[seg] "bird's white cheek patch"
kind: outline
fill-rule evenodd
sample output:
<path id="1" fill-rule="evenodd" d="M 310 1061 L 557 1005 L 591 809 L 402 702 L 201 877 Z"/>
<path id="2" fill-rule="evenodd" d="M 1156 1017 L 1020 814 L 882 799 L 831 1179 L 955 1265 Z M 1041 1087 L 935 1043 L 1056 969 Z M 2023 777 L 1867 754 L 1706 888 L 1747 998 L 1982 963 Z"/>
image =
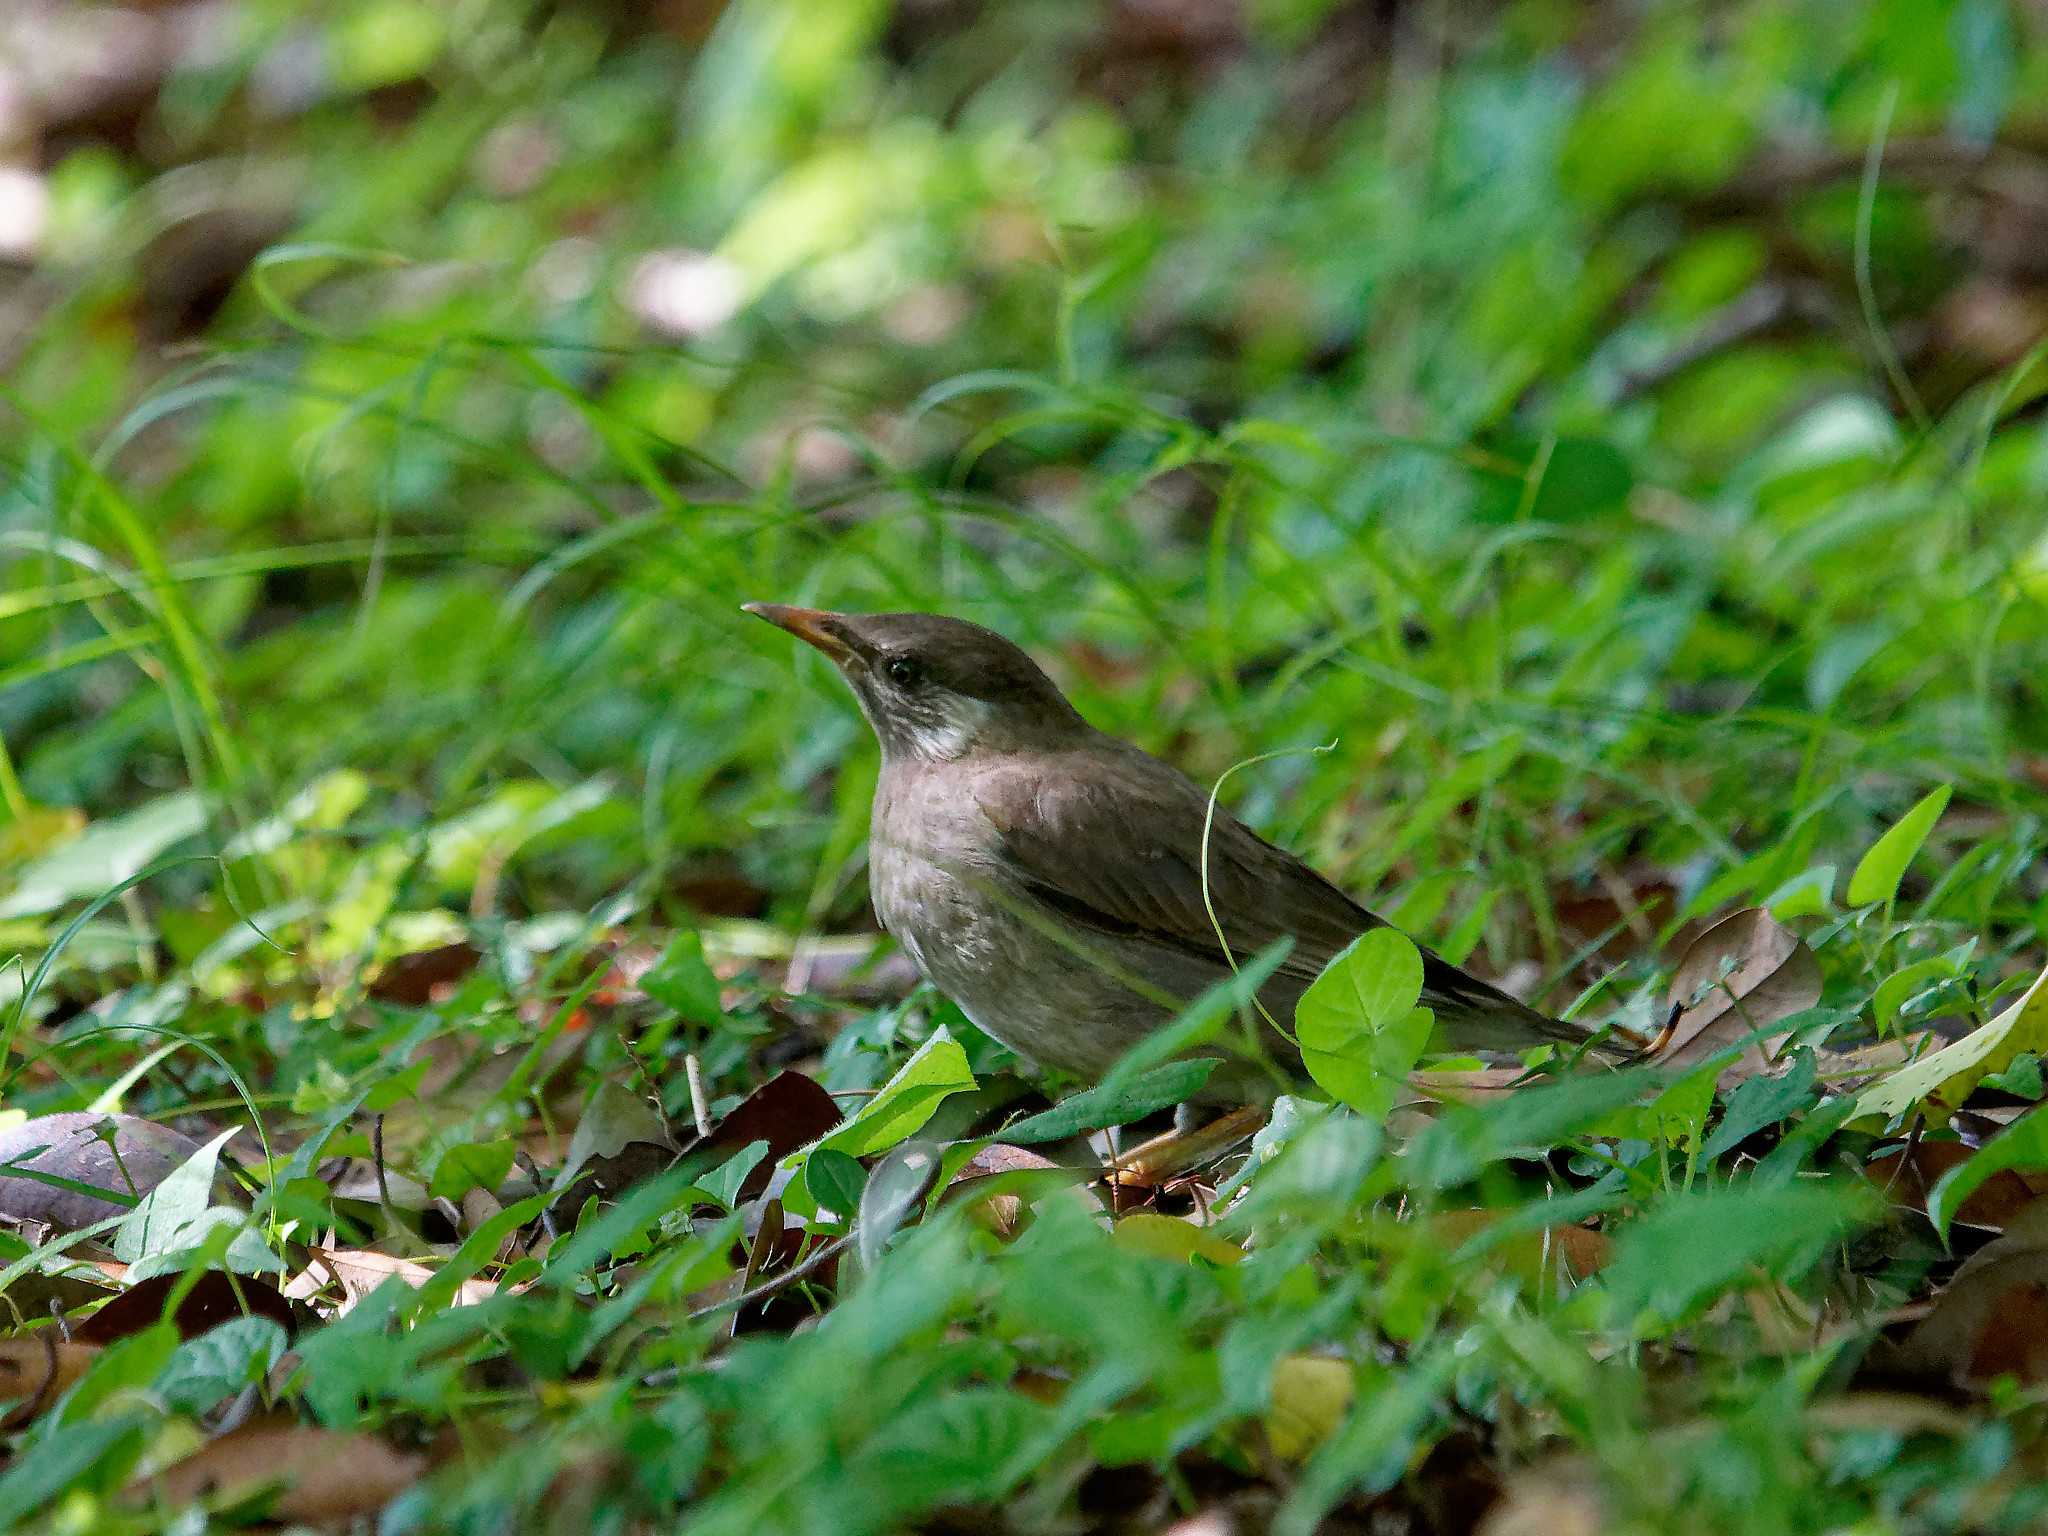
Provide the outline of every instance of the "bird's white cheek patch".
<path id="1" fill-rule="evenodd" d="M 988 702 L 959 695 L 949 695 L 941 701 L 934 715 L 917 721 L 913 729 L 920 751 L 930 757 L 949 761 L 962 756 L 975 742 L 993 711 Z"/>

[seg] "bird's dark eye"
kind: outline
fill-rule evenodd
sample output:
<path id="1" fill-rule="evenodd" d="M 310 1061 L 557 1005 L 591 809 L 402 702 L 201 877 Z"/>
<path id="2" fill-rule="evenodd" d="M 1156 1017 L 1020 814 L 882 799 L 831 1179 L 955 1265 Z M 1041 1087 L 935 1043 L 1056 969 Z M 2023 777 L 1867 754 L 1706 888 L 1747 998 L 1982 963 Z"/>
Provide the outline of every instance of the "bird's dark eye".
<path id="1" fill-rule="evenodd" d="M 884 663 L 883 670 L 889 681 L 899 688 L 908 689 L 916 687 L 924 680 L 924 670 L 918 662 L 907 656 L 892 656 Z"/>

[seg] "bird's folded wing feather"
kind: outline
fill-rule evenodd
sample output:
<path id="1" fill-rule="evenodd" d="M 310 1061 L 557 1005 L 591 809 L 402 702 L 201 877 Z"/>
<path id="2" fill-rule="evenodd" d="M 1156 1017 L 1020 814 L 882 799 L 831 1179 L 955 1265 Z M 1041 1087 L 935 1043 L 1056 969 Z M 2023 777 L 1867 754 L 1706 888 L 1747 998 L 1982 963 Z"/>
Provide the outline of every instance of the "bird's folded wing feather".
<path id="1" fill-rule="evenodd" d="M 1380 921 L 1298 860 L 1261 839 L 1219 807 L 1207 834 L 1205 903 L 1203 822 L 1208 799 L 1194 784 L 1154 759 L 1095 759 L 1073 774 L 1052 774 L 997 767 L 976 781 L 976 801 L 998 832 L 1009 873 L 1031 893 L 1071 920 L 1106 934 L 1147 937 L 1223 966 L 1218 924 L 1240 962 L 1285 934 L 1296 941 L 1279 974 L 1310 981 L 1348 942 Z"/>
<path id="2" fill-rule="evenodd" d="M 976 780 L 975 799 L 999 835 L 1008 872 L 1023 888 L 1071 921 L 1104 934 L 1147 937 L 1219 966 L 1225 964 L 1218 925 L 1240 963 L 1284 935 L 1295 941 L 1274 982 L 1304 987 L 1358 934 L 1384 923 L 1300 860 L 1259 837 L 1219 807 L 1208 829 L 1206 844 L 1207 901 L 1204 897 L 1204 821 L 1209 799 L 1194 783 L 1157 760 L 1135 754 L 1128 758 L 1091 759 L 1068 773 L 1048 773 L 1023 765 L 999 765 Z M 1539 1039 L 1578 1040 L 1582 1032 L 1536 1011 L 1423 947 L 1425 1003 L 1461 1048 L 1512 1049 Z"/>

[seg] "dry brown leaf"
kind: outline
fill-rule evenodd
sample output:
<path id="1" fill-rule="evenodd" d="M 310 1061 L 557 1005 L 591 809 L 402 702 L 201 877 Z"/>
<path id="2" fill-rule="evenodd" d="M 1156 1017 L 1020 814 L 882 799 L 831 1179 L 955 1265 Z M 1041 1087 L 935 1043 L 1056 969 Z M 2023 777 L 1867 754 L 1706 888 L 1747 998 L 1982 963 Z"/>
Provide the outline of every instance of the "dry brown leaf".
<path id="1" fill-rule="evenodd" d="M 1458 1070 L 1440 1070 L 1420 1071 L 1409 1074 L 1408 1083 L 1421 1099 L 1471 1103 L 1490 1102 L 1510 1095 L 1529 1079 L 1529 1070 L 1519 1065 Z"/>
<path id="2" fill-rule="evenodd" d="M 265 1420 L 249 1423 L 214 1440 L 152 1478 L 131 1485 L 130 1494 L 149 1496 L 169 1506 L 185 1506 L 201 1499 L 239 1500 L 276 1488 L 268 1508 L 276 1519 L 331 1527 L 374 1514 L 421 1478 L 427 1464 L 425 1456 L 402 1452 L 369 1435 L 328 1430 L 287 1421 Z"/>
<path id="3" fill-rule="evenodd" d="M 1478 1527 L 1478 1536 L 1603 1536 L 1610 1528 L 1606 1503 L 1591 1465 L 1576 1460 L 1556 1466 L 1517 1473 Z"/>
<path id="4" fill-rule="evenodd" d="M 100 1351 L 97 1346 L 63 1341 L 54 1328 L 43 1328 L 21 1337 L 0 1340 L 0 1398 L 13 1404 L 0 1419 L 0 1432 L 19 1428 L 50 1408 L 88 1370 Z"/>
<path id="5" fill-rule="evenodd" d="M 980 1149 L 955 1173 L 945 1199 L 947 1204 L 968 1204 L 972 1217 L 1004 1239 L 1012 1238 L 1021 1230 L 1025 1212 L 1022 1196 L 1014 1193 L 983 1195 L 975 1187 L 985 1181 L 1005 1174 L 1057 1171 L 1061 1165 L 1035 1151 L 1003 1143 L 993 1143 Z"/>
<path id="6" fill-rule="evenodd" d="M 244 1314 L 270 1318 L 291 1334 L 315 1317 L 308 1309 L 297 1308 L 270 1281 L 213 1270 L 201 1275 L 184 1295 L 171 1319 L 183 1339 L 191 1339 Z M 164 1305 L 173 1291 L 186 1283 L 188 1275 L 174 1273 L 150 1277 L 123 1291 L 71 1330 L 73 1339 L 83 1344 L 106 1345 L 154 1325 L 162 1316 Z"/>
<path id="7" fill-rule="evenodd" d="M 1975 1149 L 1957 1141 L 1933 1141 L 1919 1138 L 1869 1161 L 1864 1171 L 1891 1203 L 1925 1213 L 1929 1194 L 1942 1176 L 1974 1157 Z M 2048 1172 L 2007 1168 L 1991 1175 L 1960 1204 L 1953 1219 L 1966 1225 L 1997 1230 L 2005 1229 L 2048 1191 Z"/>
<path id="8" fill-rule="evenodd" d="M 1970 1257 L 1899 1346 L 1873 1351 L 1867 1369 L 1876 1377 L 1957 1385 L 1980 1384 L 2008 1374 L 2031 1386 L 2048 1382 L 2048 1204 L 2036 1203 L 2011 1224 L 2007 1233 Z"/>
<path id="9" fill-rule="evenodd" d="M 200 1148 L 198 1143 L 174 1130 L 131 1115 L 69 1112 L 36 1117 L 0 1132 L 0 1165 L 11 1164 L 131 1198 L 145 1195 Z M 0 1216 L 44 1222 L 61 1230 L 74 1230 L 127 1212 L 133 1200 L 101 1198 L 18 1175 L 0 1177 Z"/>
<path id="10" fill-rule="evenodd" d="M 1812 950 L 1762 908 L 1747 908 L 1715 923 L 1687 948 L 1672 977 L 1666 1002 L 1675 1015 L 1650 1053 L 1660 1066 L 1683 1067 L 1698 1064 L 1735 1041 L 1814 1005 L 1820 998 L 1823 978 Z M 1779 1042 L 1778 1038 L 1748 1045 L 1731 1075 L 1748 1076 L 1768 1069 Z"/>
<path id="11" fill-rule="evenodd" d="M 437 1273 L 432 1266 L 367 1250 L 334 1250 L 312 1247 L 306 1267 L 283 1287 L 284 1296 L 298 1300 L 312 1300 L 338 1284 L 344 1295 L 335 1315 L 344 1314 L 394 1274 L 416 1290 L 424 1287 Z M 452 1305 L 474 1305 L 499 1293 L 497 1283 L 472 1276 L 458 1285 Z"/>
<path id="12" fill-rule="evenodd" d="M 784 1071 L 756 1090 L 717 1123 L 709 1137 L 696 1139 L 684 1147 L 686 1154 L 710 1149 L 736 1153 L 755 1141 L 767 1141 L 769 1152 L 740 1185 L 738 1196 L 743 1202 L 759 1196 L 767 1187 L 779 1159 L 811 1143 L 838 1125 L 842 1117 L 836 1102 L 822 1086 L 797 1071 Z"/>
<path id="13" fill-rule="evenodd" d="M 1917 1434 L 1967 1435 L 1977 1428 L 1977 1420 L 1950 1404 L 1917 1394 L 1868 1391 L 1857 1391 L 1811 1403 L 1806 1410 L 1807 1421 L 1816 1428 L 1829 1432 L 1884 1431 L 1904 1437 Z"/>
<path id="14" fill-rule="evenodd" d="M 367 988 L 369 997 L 403 1006 L 422 1007 L 451 995 L 457 982 L 473 970 L 482 958 L 482 951 L 466 940 L 399 955 L 385 962 Z"/>

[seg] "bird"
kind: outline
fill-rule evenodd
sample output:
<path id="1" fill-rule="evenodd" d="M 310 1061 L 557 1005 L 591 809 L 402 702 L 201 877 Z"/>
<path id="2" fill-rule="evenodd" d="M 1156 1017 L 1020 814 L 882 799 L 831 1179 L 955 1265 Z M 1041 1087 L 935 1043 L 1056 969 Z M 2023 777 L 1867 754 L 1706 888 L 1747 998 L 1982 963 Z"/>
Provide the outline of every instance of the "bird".
<path id="1" fill-rule="evenodd" d="M 1037 1067 L 1096 1082 L 1183 1006 L 1277 939 L 1293 943 L 1257 996 L 1270 1021 L 1292 1021 L 1296 1002 L 1333 959 L 1364 932 L 1387 924 L 1304 861 L 1254 832 L 1175 766 L 1089 724 L 1037 662 L 1001 634 L 960 618 L 920 612 L 846 613 L 751 601 L 742 609 L 808 643 L 837 667 L 879 741 L 882 756 L 871 810 L 869 872 L 873 911 L 922 974 L 980 1029 Z M 1545 1015 L 1421 946 L 1422 1004 L 1434 1012 L 1433 1044 L 1448 1051 L 1509 1055 L 1538 1044 L 1585 1045 L 1589 1031 Z M 1213 1076 L 1203 1093 L 1212 1104 L 1273 1095 L 1273 1072 L 1242 1066 Z M 1279 1030 L 1264 1045 L 1283 1077 L 1300 1075 L 1300 1054 Z"/>

